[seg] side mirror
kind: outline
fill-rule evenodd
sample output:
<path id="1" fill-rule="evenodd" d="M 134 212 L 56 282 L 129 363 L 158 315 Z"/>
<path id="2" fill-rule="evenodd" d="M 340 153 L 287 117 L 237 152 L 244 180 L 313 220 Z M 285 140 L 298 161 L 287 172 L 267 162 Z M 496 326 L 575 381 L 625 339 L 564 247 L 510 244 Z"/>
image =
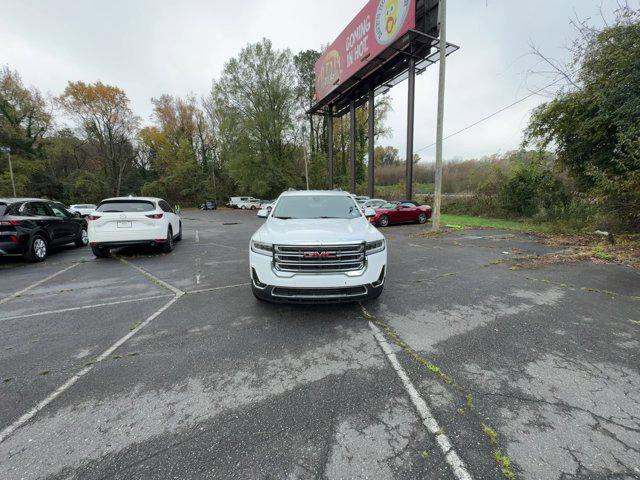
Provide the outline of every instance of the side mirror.
<path id="1" fill-rule="evenodd" d="M 376 213 L 374 209 L 369 207 L 365 209 L 364 212 L 365 217 L 369 218 L 371 217 L 375 217 Z"/>
<path id="2" fill-rule="evenodd" d="M 257 213 L 257 217 L 263 218 L 267 218 L 269 215 L 269 210 L 265 209 L 260 209 Z"/>

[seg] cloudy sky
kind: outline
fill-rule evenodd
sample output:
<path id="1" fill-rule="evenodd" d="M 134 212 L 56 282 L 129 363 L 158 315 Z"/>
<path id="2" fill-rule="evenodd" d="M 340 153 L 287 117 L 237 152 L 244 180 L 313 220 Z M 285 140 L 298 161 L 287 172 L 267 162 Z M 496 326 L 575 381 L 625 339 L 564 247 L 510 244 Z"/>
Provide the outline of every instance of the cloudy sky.
<path id="1" fill-rule="evenodd" d="M 267 37 L 279 48 L 289 48 L 294 52 L 321 46 L 333 40 L 364 4 L 366 0 L 179 0 L 0 0 L 0 63 L 19 71 L 25 83 L 56 95 L 63 90 L 68 80 L 101 81 L 119 86 L 127 92 L 137 113 L 148 122 L 151 109 L 150 98 L 166 93 L 177 95 L 206 95 L 213 79 L 219 75 L 226 60 L 238 54 L 243 45 Z M 461 46 L 460 50 L 449 58 L 446 91 L 445 133 L 456 131 L 543 86 L 549 79 L 528 74 L 538 61 L 529 54 L 531 41 L 555 59 L 566 57 L 565 47 L 575 35 L 569 23 L 571 17 L 590 18 L 600 24 L 599 6 L 610 13 L 616 0 L 450 0 L 448 4 L 448 40 Z M 476 127 L 445 141 L 445 158 L 471 158 L 509 150 L 518 146 L 531 109 L 545 98 L 536 96 Z M 426 161 L 433 158 L 434 148 L 421 149 L 434 141 L 437 79 L 437 68 L 432 68 L 417 78 L 416 86 L 416 132 L 415 147 Z M 394 134 L 380 142 L 405 150 L 406 98 L 406 81 L 391 91 L 393 111 L 389 119 Z"/>

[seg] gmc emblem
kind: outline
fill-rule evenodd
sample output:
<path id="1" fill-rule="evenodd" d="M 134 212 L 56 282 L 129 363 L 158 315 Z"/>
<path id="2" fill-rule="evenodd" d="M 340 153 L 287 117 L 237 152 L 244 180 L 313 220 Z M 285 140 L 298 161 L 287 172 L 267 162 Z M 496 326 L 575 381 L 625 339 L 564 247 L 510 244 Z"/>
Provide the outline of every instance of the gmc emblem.
<path id="1" fill-rule="evenodd" d="M 304 251 L 303 254 L 303 258 L 322 258 L 320 259 L 327 258 L 333 258 L 337 256 L 336 252 L 332 251 Z"/>

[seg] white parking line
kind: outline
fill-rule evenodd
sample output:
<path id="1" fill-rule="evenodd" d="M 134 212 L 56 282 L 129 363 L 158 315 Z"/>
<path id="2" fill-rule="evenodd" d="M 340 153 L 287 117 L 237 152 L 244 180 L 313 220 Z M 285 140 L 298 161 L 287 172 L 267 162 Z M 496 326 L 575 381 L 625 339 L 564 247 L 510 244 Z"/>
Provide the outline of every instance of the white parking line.
<path id="1" fill-rule="evenodd" d="M 443 453 L 448 464 L 452 470 L 455 477 L 459 480 L 473 480 L 465 465 L 454 449 L 447 435 L 443 432 L 424 399 L 419 394 L 401 365 L 387 340 L 380 330 L 369 320 L 369 325 L 378 343 L 402 382 L 423 423 L 430 433 L 434 435 L 437 443 Z"/>
<path id="2" fill-rule="evenodd" d="M 189 291 L 184 292 L 190 295 L 195 294 L 220 290 L 239 287 L 251 285 L 250 284 L 249 282 L 246 283 L 244 283 L 224 286 L 214 287 L 207 288 Z"/>
<path id="3" fill-rule="evenodd" d="M 39 412 L 46 407 L 59 396 L 74 385 L 79 380 L 93 369 L 95 365 L 101 362 L 111 355 L 114 351 L 122 345 L 166 310 L 181 297 L 184 293 L 177 293 L 172 299 L 151 315 L 143 322 L 117 341 L 100 355 L 95 359 L 95 363 L 87 366 L 70 378 L 47 397 L 36 405 L 10 425 L 0 432 L 0 444 L 8 438 L 18 429 L 28 422 Z"/>
<path id="4" fill-rule="evenodd" d="M 185 293 L 185 292 L 153 275 L 140 267 L 133 264 L 129 262 L 121 257 L 118 259 L 123 263 L 132 267 L 154 282 L 171 291 L 177 295 L 181 295 Z"/>
<path id="5" fill-rule="evenodd" d="M 173 295 L 167 294 L 158 295 L 147 297 L 129 299 L 89 305 L 76 307 L 71 307 L 62 309 L 46 311 L 28 314 L 18 315 L 7 317 L 0 317 L 0 322 L 9 320 L 20 319 L 39 316 L 83 310 L 115 305 L 158 299 L 162 298 L 166 298 Z"/>
<path id="6" fill-rule="evenodd" d="M 15 293 L 4 298 L 0 299 L 0 305 L 1 305 L 11 300 L 44 283 L 48 281 L 78 265 L 78 262 L 71 265 L 34 283 L 34 284 L 30 285 Z"/>

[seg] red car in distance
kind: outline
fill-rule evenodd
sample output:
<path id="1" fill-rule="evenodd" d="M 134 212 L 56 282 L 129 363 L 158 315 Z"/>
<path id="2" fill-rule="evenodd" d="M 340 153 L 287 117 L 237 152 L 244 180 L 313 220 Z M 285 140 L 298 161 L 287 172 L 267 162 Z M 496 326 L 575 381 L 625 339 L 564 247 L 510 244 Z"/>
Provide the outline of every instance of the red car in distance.
<path id="1" fill-rule="evenodd" d="M 432 208 L 427 205 L 420 205 L 412 201 L 405 201 L 401 202 L 389 202 L 376 209 L 376 215 L 371 218 L 371 222 L 376 225 L 381 227 L 385 227 L 391 224 L 408 223 L 416 223 L 425 224 L 432 214 Z"/>

